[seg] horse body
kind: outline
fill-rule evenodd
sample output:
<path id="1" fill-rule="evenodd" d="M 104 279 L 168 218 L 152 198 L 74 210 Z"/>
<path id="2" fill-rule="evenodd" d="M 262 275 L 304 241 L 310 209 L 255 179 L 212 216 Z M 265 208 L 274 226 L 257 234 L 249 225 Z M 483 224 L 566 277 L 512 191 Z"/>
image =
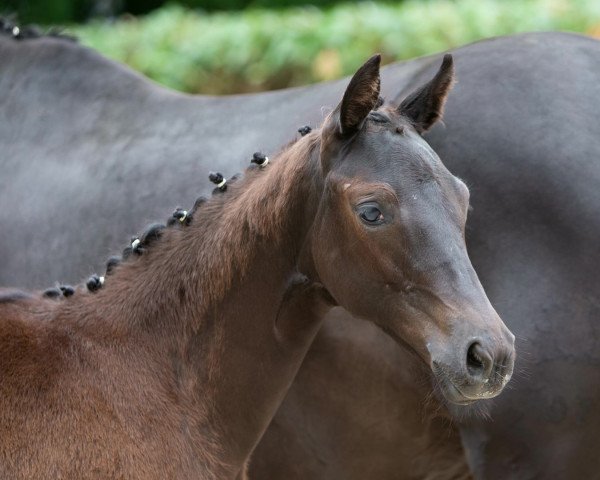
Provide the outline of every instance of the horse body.
<path id="1" fill-rule="evenodd" d="M 598 458 L 594 455 L 595 431 L 600 425 L 600 332 L 598 299 L 600 292 L 600 257 L 597 243 L 600 233 L 600 140 L 594 119 L 599 109 L 600 45 L 597 40 L 567 36 L 532 38 L 524 42 L 533 57 L 528 63 L 508 45 L 502 48 L 498 39 L 493 58 L 482 44 L 474 45 L 465 61 L 467 69 L 502 56 L 514 70 L 508 78 L 499 70 L 491 109 L 483 116 L 463 107 L 460 115 L 448 104 L 445 129 L 433 144 L 460 178 L 471 179 L 473 204 L 468 244 L 491 299 L 516 334 L 522 373 L 515 376 L 511 392 L 491 404 L 492 422 L 465 421 L 460 430 L 473 469 L 479 478 L 593 478 L 598 472 Z M 481 153 L 466 145 L 451 154 L 453 140 L 468 125 L 474 142 L 486 142 L 492 154 L 481 160 Z M 474 75 L 455 88 L 469 90 L 487 81 Z M 490 99 L 489 92 L 478 92 L 472 101 L 481 103 Z"/>
<path id="2" fill-rule="evenodd" d="M 454 411 L 472 469 L 479 478 L 528 478 L 594 476 L 598 466 L 593 447 L 599 424 L 597 295 L 599 259 L 595 242 L 598 237 L 598 139 L 595 120 L 598 104 L 599 45 L 593 40 L 565 34 L 532 34 L 477 43 L 456 51 L 459 82 L 446 107 L 445 126 L 436 126 L 425 136 L 449 167 L 471 185 L 473 210 L 467 237 L 473 259 L 492 301 L 518 338 L 522 374 L 513 379 L 514 386 L 490 405 L 491 422 Z M 342 88 L 339 82 L 258 95 L 217 98 L 181 96 L 162 89 L 76 45 L 50 38 L 21 42 L 0 38 L 4 69 L 0 78 L 2 122 L 0 128 L 3 173 L 0 188 L 3 262 L 0 283 L 35 286 L 82 277 L 149 219 L 166 214 L 165 208 L 198 191 L 197 181 L 211 168 L 233 173 L 257 150 L 274 151 L 299 125 L 318 123 L 317 106 L 332 106 Z M 385 344 L 390 352 L 396 344 L 373 327 L 354 320 L 340 333 L 336 312 L 326 323 L 253 461 L 263 476 L 274 470 L 286 478 L 422 478 L 451 464 L 467 475 L 454 427 L 445 425 L 446 408 L 429 399 L 430 410 L 443 417 L 435 421 L 413 398 L 422 398 L 419 367 L 412 357 L 400 351 L 384 370 L 380 366 Z M 408 90 L 431 72 L 435 57 L 387 67 L 382 74 L 388 97 Z M 334 364 L 337 384 L 324 389 L 320 376 Z M 376 404 L 381 415 L 366 414 Z M 406 375 L 408 362 L 415 375 Z M 410 420 L 424 418 L 423 426 Z"/>
<path id="3" fill-rule="evenodd" d="M 0 223 L 12 227 L 0 236 L 0 246 L 4 252 L 28 252 L 21 256 L 5 255 L 0 275 L 0 285 L 17 285 L 41 288 L 58 281 L 74 282 L 103 267 L 104 258 L 122 248 L 123 240 L 157 218 L 164 218 L 173 206 L 200 193 L 209 194 L 213 186 L 205 181 L 209 170 L 221 171 L 230 176 L 246 167 L 254 151 L 273 153 L 292 138 L 297 128 L 305 124 L 318 125 L 323 119 L 322 106 L 335 107 L 343 90 L 343 81 L 303 89 L 219 98 L 176 94 L 150 83 L 138 75 L 72 42 L 50 38 L 18 42 L 0 36 L 0 54 L 10 66 L 0 77 L 0 91 L 5 92 L 0 101 L 2 157 L 3 174 L 0 179 Z M 227 114 L 226 129 L 224 123 L 209 112 Z M 29 235 L 28 227 L 37 224 L 37 235 Z M 41 205 L 48 209 L 49 218 L 44 216 Z M 390 83 L 384 69 L 384 86 Z"/>

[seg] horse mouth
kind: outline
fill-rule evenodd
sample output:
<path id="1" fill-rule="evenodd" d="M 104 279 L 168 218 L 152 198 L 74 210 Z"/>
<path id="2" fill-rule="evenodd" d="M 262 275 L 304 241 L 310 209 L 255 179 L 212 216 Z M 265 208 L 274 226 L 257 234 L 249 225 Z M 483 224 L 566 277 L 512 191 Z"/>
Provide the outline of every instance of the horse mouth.
<path id="1" fill-rule="evenodd" d="M 438 378 L 437 381 L 438 387 L 445 400 L 453 404 L 463 406 L 470 405 L 476 402 L 478 399 L 471 398 L 462 393 L 458 387 L 453 383 L 449 380 L 445 378 Z"/>
<path id="2" fill-rule="evenodd" d="M 434 372 L 435 378 L 436 388 L 446 401 L 451 404 L 463 406 L 470 405 L 479 401 L 492 399 L 500 394 L 508 380 L 504 380 L 501 386 L 496 385 L 490 389 L 489 387 L 476 386 L 474 391 L 472 386 L 466 386 L 466 391 L 455 383 L 452 378 L 440 372 L 438 373 Z M 483 385 L 487 385 L 486 381 Z"/>

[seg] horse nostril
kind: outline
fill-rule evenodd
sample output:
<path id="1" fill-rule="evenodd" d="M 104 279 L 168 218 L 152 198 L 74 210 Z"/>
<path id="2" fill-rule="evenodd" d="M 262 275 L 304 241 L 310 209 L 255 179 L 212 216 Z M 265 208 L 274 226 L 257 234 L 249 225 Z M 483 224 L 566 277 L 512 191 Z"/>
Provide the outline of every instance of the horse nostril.
<path id="1" fill-rule="evenodd" d="M 492 366 L 492 361 L 490 357 L 481 346 L 478 342 L 473 342 L 469 347 L 467 351 L 467 369 L 470 375 L 477 377 L 488 377 Z"/>

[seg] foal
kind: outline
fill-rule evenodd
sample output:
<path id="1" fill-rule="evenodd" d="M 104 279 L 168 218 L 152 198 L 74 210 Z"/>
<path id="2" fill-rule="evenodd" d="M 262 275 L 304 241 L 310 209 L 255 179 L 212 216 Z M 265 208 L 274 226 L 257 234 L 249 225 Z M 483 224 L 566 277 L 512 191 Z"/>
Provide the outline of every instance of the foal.
<path id="1" fill-rule="evenodd" d="M 381 326 L 400 342 L 409 345 L 433 370 L 448 396 L 463 402 L 496 395 L 511 375 L 514 339 L 489 304 L 466 255 L 463 236 L 467 202 L 467 188 L 445 169 L 418 133 L 438 119 L 454 75 L 449 55 L 435 78 L 397 108 L 381 107 L 379 99 L 379 56 L 373 56 L 353 76 L 340 104 L 321 126 L 284 150 L 276 161 L 256 166 L 241 180 L 200 208 L 189 225 L 166 229 L 152 247 L 134 254 L 114 270 L 100 289 L 87 293 L 80 291 L 58 301 L 15 291 L 0 293 L 0 478 L 61 478 L 222 479 L 243 477 L 247 460 L 283 398 L 327 310 L 335 304 Z"/>

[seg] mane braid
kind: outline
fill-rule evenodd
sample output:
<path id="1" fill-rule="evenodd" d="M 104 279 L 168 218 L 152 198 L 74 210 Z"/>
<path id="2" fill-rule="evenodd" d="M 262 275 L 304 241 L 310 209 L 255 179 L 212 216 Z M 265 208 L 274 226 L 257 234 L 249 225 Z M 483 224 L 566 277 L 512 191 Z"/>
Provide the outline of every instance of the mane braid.
<path id="1" fill-rule="evenodd" d="M 0 288 L 0 305 L 5 304 L 13 303 L 21 301 L 29 300 L 33 298 L 32 294 L 28 292 L 16 289 L 10 288 Z"/>
<path id="2" fill-rule="evenodd" d="M 243 278 L 250 261 L 254 258 L 256 241 L 273 242 L 291 240 L 283 235 L 287 227 L 291 212 L 297 205 L 292 202 L 302 202 L 306 200 L 298 194 L 303 182 L 308 178 L 312 180 L 313 175 L 306 175 L 316 166 L 315 155 L 318 151 L 320 136 L 315 134 L 287 145 L 264 170 L 249 168 L 245 177 L 230 187 L 226 195 L 217 195 L 204 205 L 201 211 L 195 215 L 199 220 L 199 228 L 203 229 L 202 247 L 199 251 L 201 258 L 199 263 L 209 274 L 206 278 L 202 290 L 206 297 L 206 304 L 211 305 L 219 301 L 231 286 L 234 277 Z M 193 223 L 188 234 L 200 237 Z"/>
<path id="3" fill-rule="evenodd" d="M 164 305 L 201 304 L 202 315 L 218 304 L 235 280 L 243 278 L 260 242 L 295 242 L 294 233 L 285 234 L 290 222 L 299 217 L 290 214 L 306 200 L 300 192 L 307 182 L 315 183 L 318 166 L 319 134 L 313 132 L 280 152 L 265 169 L 248 169 L 246 175 L 230 186 L 226 193 L 215 195 L 210 200 L 200 199 L 197 204 L 202 203 L 202 208 L 194 210 L 194 220 L 183 228 L 160 229 L 161 238 L 141 255 L 133 255 L 129 246 L 118 268 L 111 268 L 110 275 L 103 287 L 86 296 L 96 306 L 95 299 L 108 295 L 104 309 L 120 308 L 122 303 L 140 299 L 127 322 L 141 323 L 150 318 L 164 317 Z"/>

